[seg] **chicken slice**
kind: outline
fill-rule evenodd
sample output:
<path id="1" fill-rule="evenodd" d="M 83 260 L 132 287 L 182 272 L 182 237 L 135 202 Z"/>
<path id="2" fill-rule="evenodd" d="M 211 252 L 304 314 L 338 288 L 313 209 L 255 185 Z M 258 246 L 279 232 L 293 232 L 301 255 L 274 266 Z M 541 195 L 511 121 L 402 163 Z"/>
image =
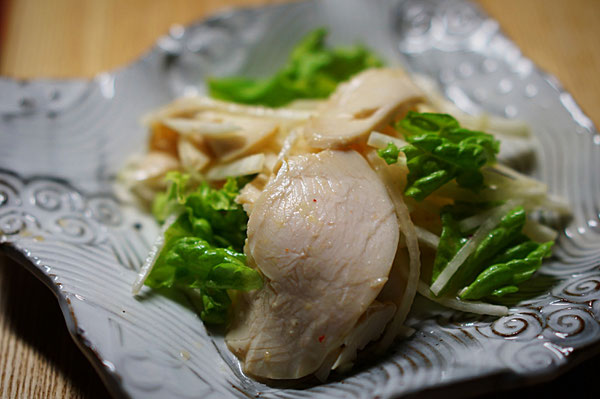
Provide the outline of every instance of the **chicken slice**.
<path id="1" fill-rule="evenodd" d="M 370 132 L 383 126 L 391 121 L 395 116 L 404 114 L 408 110 L 423 99 L 422 91 L 413 84 L 405 72 L 400 69 L 369 69 L 357 75 L 348 82 L 340 85 L 328 100 L 318 110 L 317 115 L 310 118 L 305 127 L 305 133 L 310 145 L 317 148 L 334 148 L 344 146 L 365 139 Z"/>
<path id="2" fill-rule="evenodd" d="M 283 163 L 275 178 L 270 181 L 254 204 L 249 220 L 246 252 L 250 264 L 258 268 L 266 278 L 263 289 L 245 295 L 238 303 L 235 321 L 226 338 L 229 348 L 244 362 L 244 371 L 255 376 L 276 379 L 295 379 L 314 373 L 328 356 L 340 348 L 344 339 L 377 296 L 387 280 L 398 244 L 399 229 L 393 206 L 386 189 L 365 160 L 357 152 L 325 150 L 320 153 L 296 156 Z"/>

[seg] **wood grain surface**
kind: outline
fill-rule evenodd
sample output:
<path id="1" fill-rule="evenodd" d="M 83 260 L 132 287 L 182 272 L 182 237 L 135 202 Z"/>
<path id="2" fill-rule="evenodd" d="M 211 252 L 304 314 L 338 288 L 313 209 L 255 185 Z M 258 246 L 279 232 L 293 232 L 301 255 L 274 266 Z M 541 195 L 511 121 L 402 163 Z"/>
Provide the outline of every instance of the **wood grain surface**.
<path id="1" fill-rule="evenodd" d="M 166 32 L 172 24 L 187 24 L 224 8 L 272 3 L 264 0 L 65 0 L 0 0 L 0 75 L 18 78 L 57 77 L 91 77 L 100 72 L 130 63 L 150 48 L 158 37 Z M 101 398 L 109 396 L 98 376 L 70 338 L 57 303 L 48 289 L 13 261 L 0 257 L 0 394 L 2 398 Z M 600 123 L 600 0 L 479 0 L 480 5 L 499 22 L 503 29 L 535 63 L 558 78 L 596 125 Z M 552 397 L 582 393 L 584 397 L 600 397 L 600 390 L 594 370 L 600 368 L 600 358 L 596 357 L 575 368 L 571 372 L 548 384 L 501 394 L 522 397 Z"/>

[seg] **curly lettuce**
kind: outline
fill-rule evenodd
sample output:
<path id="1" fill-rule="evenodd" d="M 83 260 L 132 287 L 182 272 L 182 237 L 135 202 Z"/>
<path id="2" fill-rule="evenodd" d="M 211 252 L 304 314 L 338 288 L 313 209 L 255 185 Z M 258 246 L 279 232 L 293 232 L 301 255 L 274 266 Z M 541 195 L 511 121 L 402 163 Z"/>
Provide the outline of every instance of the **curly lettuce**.
<path id="1" fill-rule="evenodd" d="M 495 156 L 499 151 L 499 143 L 492 135 L 482 132 L 461 128 L 457 120 L 448 114 L 422 113 L 409 111 L 406 117 L 397 123 L 396 128 L 405 135 L 405 139 L 411 144 L 400 149 L 406 154 L 409 173 L 405 195 L 420 201 L 445 184 L 455 179 L 459 186 L 475 190 L 481 189 L 484 185 L 483 176 L 480 170 L 483 166 L 495 161 Z"/>
<path id="2" fill-rule="evenodd" d="M 272 107 L 279 107 L 297 99 L 326 98 L 333 92 L 339 83 L 349 79 L 353 75 L 368 68 L 382 66 L 382 62 L 371 52 L 362 46 L 329 48 L 325 45 L 326 29 L 321 28 L 310 33 L 298 43 L 291 53 L 286 65 L 272 76 L 265 79 L 254 79 L 239 77 L 213 78 L 208 81 L 209 91 L 211 96 L 222 100 L 248 104 L 266 105 Z"/>
<path id="3" fill-rule="evenodd" d="M 543 259 L 550 256 L 554 242 L 537 243 L 527 240 L 507 250 L 489 263 L 491 264 L 480 273 L 473 282 L 458 293 L 461 299 L 466 299 L 477 300 L 486 297 L 499 297 L 520 291 L 518 285 L 530 279 L 542 264 Z"/>
<path id="4" fill-rule="evenodd" d="M 459 220 L 488 212 L 496 204 L 457 203 L 444 208 L 441 213 L 442 230 L 432 270 L 431 283 L 432 287 L 449 263 L 454 262 L 452 271 L 445 274 L 444 279 L 438 281 L 436 294 L 457 295 L 464 300 L 493 300 L 519 290 L 519 285 L 530 278 L 540 266 L 544 258 L 550 255 L 553 242 L 536 243 L 522 233 L 527 217 L 523 206 L 517 206 L 500 216 L 496 225 L 491 225 L 480 241 L 473 241 L 474 249 L 464 261 L 457 255 L 470 239 L 474 232 L 461 230 Z M 481 169 L 485 165 L 495 162 L 500 143 L 491 134 L 462 128 L 456 119 L 446 114 L 409 112 L 406 117 L 396 124 L 396 128 L 410 144 L 400 148 L 391 143 L 378 151 L 378 155 L 388 164 L 397 163 L 400 150 L 407 158 L 408 176 L 404 195 L 420 201 L 448 182 L 455 180 L 458 185 L 476 192 L 486 186 Z"/>
<path id="5" fill-rule="evenodd" d="M 486 299 L 490 301 L 519 290 L 519 285 L 529 279 L 541 265 L 543 259 L 550 255 L 553 242 L 536 243 L 522 233 L 527 217 L 523 206 L 517 206 L 507 212 L 461 265 L 445 287 L 444 292 L 458 295 L 461 299 L 470 300 Z M 486 207 L 476 204 L 470 204 L 471 211 L 463 204 L 445 207 L 442 213 L 442 231 L 434 262 L 432 280 L 433 284 L 449 262 L 469 239 L 471 231 L 461 231 L 459 224 L 460 218 L 486 211 Z"/>
<path id="6" fill-rule="evenodd" d="M 240 191 L 236 179 L 229 179 L 221 189 L 216 189 L 203 182 L 195 189 L 188 188 L 189 176 L 174 172 L 169 175 L 170 185 L 166 192 L 156 197 L 153 207 L 153 213 L 160 222 L 172 214 L 180 214 L 177 218 L 166 230 L 164 236 L 164 244 L 148 277 L 144 283 L 153 288 L 176 289 L 199 296 L 202 309 L 200 316 L 207 323 L 218 324 L 227 323 L 232 296 L 237 291 L 247 291 L 262 288 L 262 278 L 258 271 L 246 265 L 246 258 L 242 251 L 246 235 L 247 217 L 241 206 L 233 201 Z"/>

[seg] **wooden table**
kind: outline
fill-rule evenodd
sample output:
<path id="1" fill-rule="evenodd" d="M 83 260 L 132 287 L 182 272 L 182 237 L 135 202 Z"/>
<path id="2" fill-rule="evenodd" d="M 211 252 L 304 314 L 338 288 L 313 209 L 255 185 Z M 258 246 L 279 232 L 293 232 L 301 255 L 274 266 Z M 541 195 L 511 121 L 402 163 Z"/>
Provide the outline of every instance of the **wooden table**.
<path id="1" fill-rule="evenodd" d="M 18 78 L 54 77 L 92 77 L 98 72 L 127 64 L 146 51 L 173 23 L 186 24 L 228 6 L 264 4 L 265 0 L 151 0 L 6 0 L 0 2 L 0 75 Z M 0 397 L 38 398 L 43 397 L 66 397 L 79 398 L 108 397 L 107 393 L 93 369 L 71 340 L 53 295 L 38 281 L 14 262 L 0 257 Z M 484 9 L 500 23 L 505 32 L 517 43 L 524 53 L 545 70 L 557 76 L 596 125 L 600 126 L 600 18 L 600 0 L 479 0 Z M 543 393 L 550 398 L 559 393 L 570 394 L 574 385 L 591 397 L 600 397 L 595 369 L 600 368 L 600 358 L 594 358 L 557 380 L 544 386 L 514 391 L 508 395 L 536 397 Z"/>

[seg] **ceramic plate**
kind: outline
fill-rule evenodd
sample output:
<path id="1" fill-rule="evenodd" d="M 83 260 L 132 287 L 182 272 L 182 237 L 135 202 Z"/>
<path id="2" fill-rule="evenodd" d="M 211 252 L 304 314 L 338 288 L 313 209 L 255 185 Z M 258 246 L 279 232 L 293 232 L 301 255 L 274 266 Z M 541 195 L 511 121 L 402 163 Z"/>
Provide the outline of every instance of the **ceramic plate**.
<path id="1" fill-rule="evenodd" d="M 498 25 L 471 3 L 460 1 L 368 1 L 331 0 L 305 2 L 226 12 L 186 28 L 174 27 L 147 55 L 129 67 L 100 75 L 91 81 L 0 81 L 0 248 L 23 263 L 51 287 L 59 299 L 69 329 L 115 395 L 136 398 L 194 397 L 213 398 L 253 397 L 270 398 L 388 398 L 440 389 L 463 393 L 505 387 L 555 375 L 584 353 L 596 351 L 600 338 L 600 180 L 593 174 L 600 170 L 600 134 L 555 79 L 539 71 L 499 29 Z M 203 78 L 210 75 L 268 75 L 281 65 L 292 45 L 308 31 L 321 26 L 329 27 L 332 44 L 363 42 L 377 51 L 391 64 L 399 64 L 435 79 L 448 97 L 468 112 L 484 111 L 529 122 L 536 140 L 535 159 L 527 171 L 548 184 L 551 192 L 569 198 L 575 215 L 559 237 L 554 255 L 535 280 L 540 293 L 511 307 L 509 315 L 499 319 L 475 318 L 435 308 L 434 317 L 413 314 L 410 321 L 418 333 L 396 346 L 387 357 L 365 364 L 343 379 L 312 386 L 268 386 L 246 378 L 218 335 L 211 335 L 185 301 L 167 299 L 147 291 L 137 300 L 130 295 L 130 286 L 158 230 L 154 221 L 139 211 L 119 203 L 113 195 L 112 181 L 128 156 L 145 149 L 146 133 L 137 121 L 142 114 L 183 94 L 204 91 Z"/>

